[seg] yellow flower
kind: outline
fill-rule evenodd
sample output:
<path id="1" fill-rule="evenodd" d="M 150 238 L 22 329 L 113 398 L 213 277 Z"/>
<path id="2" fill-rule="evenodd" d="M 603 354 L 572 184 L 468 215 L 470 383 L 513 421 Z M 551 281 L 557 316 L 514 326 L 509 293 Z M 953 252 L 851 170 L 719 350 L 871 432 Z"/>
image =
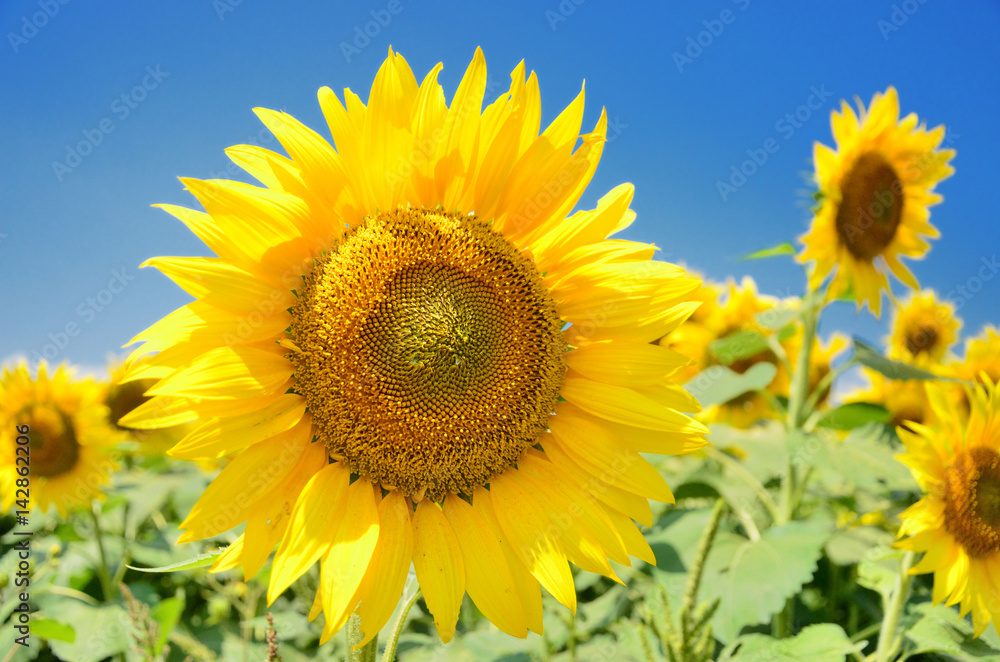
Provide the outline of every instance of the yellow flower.
<path id="1" fill-rule="evenodd" d="M 932 289 L 918 292 L 914 292 L 894 313 L 887 342 L 889 358 L 905 361 L 928 367 L 940 363 L 951 346 L 956 342 L 962 322 L 956 317 L 954 307 L 951 303 L 940 301 Z"/>
<path id="2" fill-rule="evenodd" d="M 246 529 L 214 566 L 255 575 L 277 544 L 268 593 L 271 601 L 319 560 L 320 585 L 311 615 L 326 614 L 325 642 L 357 611 L 366 641 L 378 633 L 398 601 L 411 561 L 442 641 L 451 640 L 465 592 L 498 628 L 518 636 L 542 629 L 540 584 L 571 610 L 577 601 L 568 563 L 617 579 L 607 559 L 628 565 L 630 555 L 653 562 L 652 552 L 633 523 L 652 524 L 648 499 L 672 501 L 668 485 L 640 453 L 685 453 L 703 446 L 705 427 L 683 414 L 700 408 L 675 380 L 686 358 L 654 343 L 690 315 L 698 282 L 673 265 L 650 260 L 656 247 L 607 237 L 631 224 L 632 185 L 617 186 L 592 209 L 570 213 L 591 179 L 605 144 L 606 115 L 582 137 L 583 92 L 539 135 L 540 103 L 537 79 L 520 64 L 512 72 L 510 90 L 480 113 L 487 79 L 483 55 L 478 49 L 449 106 L 437 81 L 440 63 L 418 84 L 404 58 L 391 52 L 375 78 L 367 104 L 348 89 L 343 102 L 327 87 L 318 93 L 336 148 L 286 113 L 256 109 L 290 157 L 247 145 L 229 149 L 230 157 L 265 185 L 183 179 L 207 213 L 164 205 L 220 256 L 216 258 L 156 258 L 149 261 L 197 299 L 140 334 L 141 353 L 156 351 L 131 377 L 157 377 L 151 400 L 122 421 L 152 427 L 201 418 L 202 424 L 170 451 L 177 458 L 215 457 L 241 451 L 211 484 L 183 523 L 183 542 L 215 536 L 245 521 Z"/>
<path id="3" fill-rule="evenodd" d="M 870 387 L 851 394 L 844 399 L 849 402 L 868 402 L 882 405 L 890 414 L 889 424 L 895 427 L 900 426 L 909 427 L 910 422 L 931 426 L 937 421 L 929 404 L 923 380 L 892 380 L 873 370 L 863 367 L 862 372 L 869 379 Z"/>
<path id="4" fill-rule="evenodd" d="M 714 285 L 704 288 L 702 298 L 715 292 L 716 298 L 697 322 L 688 321 L 668 337 L 667 344 L 696 362 L 681 375 L 684 380 L 690 379 L 699 372 L 720 364 L 720 360 L 710 348 L 711 343 L 739 332 L 756 332 L 766 336 L 774 333 L 762 327 L 757 320 L 758 314 L 775 308 L 779 302 L 776 298 L 760 294 L 754 279 L 746 275 L 738 286 L 732 279 L 722 286 Z M 705 410 L 702 419 L 716 422 L 724 422 L 739 428 L 747 428 L 762 418 L 772 418 L 777 414 L 759 393 L 749 392 Z M 758 363 L 765 362 L 780 365 L 777 357 L 771 349 L 765 349 L 752 355 L 730 361 L 726 367 L 741 375 Z"/>
<path id="5" fill-rule="evenodd" d="M 0 384 L 0 484 L 2 491 L 0 510 L 7 512 L 24 496 L 16 490 L 27 487 L 31 504 L 46 512 L 54 505 L 60 515 L 66 517 L 70 510 L 89 506 L 94 498 L 103 500 L 101 486 L 107 484 L 116 464 L 111 452 L 121 436 L 107 423 L 107 408 L 102 404 L 100 387 L 91 379 L 75 380 L 67 366 L 60 366 L 50 375 L 46 363 L 41 361 L 34 379 L 24 362 L 13 369 L 5 369 Z M 27 456 L 28 476 L 22 476 L 24 462 L 18 459 Z M 18 450 L 27 446 L 27 454 Z"/>
<path id="6" fill-rule="evenodd" d="M 957 378 L 969 381 L 980 381 L 983 374 L 994 382 L 1000 381 L 1000 331 L 992 325 L 986 325 L 978 336 L 966 340 L 964 355 L 961 361 L 950 365 L 952 374 Z"/>
<path id="7" fill-rule="evenodd" d="M 928 252 L 929 245 L 925 239 L 939 236 L 937 229 L 930 224 L 928 207 L 943 200 L 934 190 L 937 183 L 951 175 L 954 169 L 948 164 L 955 150 L 939 149 L 945 130 L 942 125 L 928 132 L 912 112 L 900 120 L 897 91 L 890 86 L 884 94 L 876 93 L 867 111 L 859 99 L 857 115 L 845 100 L 840 111 L 831 115 L 832 131 L 837 144 L 836 151 L 820 143 L 814 145 L 815 176 L 821 200 L 810 229 L 801 239 L 805 249 L 797 256 L 800 262 L 816 261 L 810 273 L 810 287 L 815 290 L 835 270 L 829 292 L 831 296 L 852 295 L 860 307 L 864 302 L 878 317 L 883 289 L 890 293 L 885 267 L 909 287 L 920 289 L 915 277 L 900 261 L 901 257 L 920 259 Z"/>
<path id="8" fill-rule="evenodd" d="M 971 611 L 976 636 L 980 635 L 992 620 L 1000 619 L 1000 606 L 995 597 L 1000 589 L 1000 395 L 993 381 L 984 377 L 984 383 L 970 390 L 971 414 L 966 424 L 946 402 L 942 393 L 932 385 L 928 387 L 931 403 L 941 423 L 934 428 L 912 423 L 913 432 L 901 427 L 898 432 L 908 452 L 897 458 L 909 467 L 926 495 L 917 503 L 901 513 L 900 535 L 909 537 L 896 543 L 899 548 L 925 553 L 920 562 L 910 570 L 911 574 L 934 572 L 933 601 L 960 605 L 962 617 Z"/>
<path id="9" fill-rule="evenodd" d="M 187 426 L 182 425 L 156 429 L 133 429 L 121 424 L 121 420 L 130 413 L 149 401 L 150 397 L 145 395 L 145 391 L 157 384 L 157 379 L 141 379 L 125 380 L 131 368 L 127 362 L 117 361 L 109 366 L 110 379 L 104 386 L 103 401 L 109 411 L 109 422 L 123 434 L 137 443 L 139 452 L 148 455 L 162 455 L 189 431 Z"/>

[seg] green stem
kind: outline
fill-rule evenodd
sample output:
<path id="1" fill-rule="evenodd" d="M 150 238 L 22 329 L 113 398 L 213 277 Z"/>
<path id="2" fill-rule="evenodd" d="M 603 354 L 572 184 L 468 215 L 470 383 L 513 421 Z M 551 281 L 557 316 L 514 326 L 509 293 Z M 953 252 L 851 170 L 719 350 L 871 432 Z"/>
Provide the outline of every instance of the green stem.
<path id="1" fill-rule="evenodd" d="M 352 614 L 349 618 L 347 624 L 347 637 L 348 641 L 347 662 L 373 662 L 377 659 L 378 635 L 374 636 L 371 640 L 362 647 L 355 649 L 363 638 L 361 630 L 361 618 L 356 614 Z"/>
<path id="2" fill-rule="evenodd" d="M 819 308 L 808 306 L 803 314 L 803 334 L 802 343 L 795 363 L 789 396 L 788 416 L 789 428 L 794 429 L 800 429 L 807 416 L 808 410 L 806 406 L 808 393 L 811 351 L 815 338 L 819 315 Z"/>
<path id="3" fill-rule="evenodd" d="M 909 596 L 913 578 L 908 572 L 912 566 L 916 555 L 912 552 L 905 552 L 900 561 L 900 568 L 889 604 L 884 615 L 874 662 L 888 662 L 898 651 L 900 640 L 899 625 Z"/>
<path id="4" fill-rule="evenodd" d="M 402 608 L 399 616 L 391 632 L 382 657 L 382 662 L 394 662 L 399 638 L 403 630 L 408 613 L 416 602 L 420 595 L 419 586 L 405 603 Z"/>
<path id="5" fill-rule="evenodd" d="M 767 510 L 773 521 L 778 521 L 780 517 L 780 509 L 765 487 L 734 458 L 708 444 L 705 448 L 706 455 L 716 460 L 742 479 L 751 489 Z"/>
<path id="6" fill-rule="evenodd" d="M 101 584 L 105 602 L 111 601 L 115 595 L 110 573 L 109 572 L 106 552 L 104 547 L 100 524 L 96 510 L 92 505 L 89 510 L 94 529 L 94 534 L 99 554 L 99 562 L 97 570 L 98 577 Z"/>
<path id="7" fill-rule="evenodd" d="M 696 633 L 691 629 L 692 615 L 695 610 L 695 603 L 706 560 L 709 553 L 726 506 L 725 500 L 720 498 L 716 502 L 711 514 L 708 524 L 701 538 L 691 570 L 680 613 L 681 658 L 686 659 L 693 637 Z"/>

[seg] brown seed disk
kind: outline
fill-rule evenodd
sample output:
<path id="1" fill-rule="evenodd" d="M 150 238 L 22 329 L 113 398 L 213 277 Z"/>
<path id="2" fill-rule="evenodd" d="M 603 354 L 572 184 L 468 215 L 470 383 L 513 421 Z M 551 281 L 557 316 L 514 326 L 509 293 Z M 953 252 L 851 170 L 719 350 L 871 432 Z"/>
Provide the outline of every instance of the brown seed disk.
<path id="1" fill-rule="evenodd" d="M 562 323 L 533 263 L 505 238 L 474 217 L 435 211 L 403 209 L 369 218 L 348 232 L 316 265 L 293 313 L 291 337 L 302 352 L 294 354 L 296 387 L 306 400 L 319 436 L 331 456 L 344 458 L 355 472 L 411 495 L 425 492 L 438 501 L 447 493 L 467 494 L 514 464 L 526 448 L 536 442 L 553 410 L 565 372 Z"/>
<path id="2" fill-rule="evenodd" d="M 76 465 L 79 459 L 80 447 L 71 418 L 61 411 L 52 407 L 36 407 L 23 413 L 20 419 L 29 426 L 29 446 L 31 474 L 48 478 L 53 478 L 71 471 Z"/>
<path id="3" fill-rule="evenodd" d="M 882 155 L 876 152 L 866 152 L 859 157 L 844 178 L 842 184 L 842 199 L 836 215 L 835 223 L 840 241 L 856 259 L 869 262 L 882 253 L 894 238 L 902 218 L 904 202 L 903 185 L 894 168 Z"/>
<path id="4" fill-rule="evenodd" d="M 976 447 L 958 455 L 946 472 L 945 505 L 945 526 L 971 557 L 980 557 L 1000 551 L 1000 454 L 993 450 L 982 447 Z"/>

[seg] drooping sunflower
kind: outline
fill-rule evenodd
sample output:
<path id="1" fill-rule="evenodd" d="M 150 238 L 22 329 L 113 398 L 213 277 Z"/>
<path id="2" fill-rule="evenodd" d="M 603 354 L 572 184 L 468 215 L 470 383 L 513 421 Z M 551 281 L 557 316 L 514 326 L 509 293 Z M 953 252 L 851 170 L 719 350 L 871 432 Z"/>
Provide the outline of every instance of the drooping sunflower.
<path id="1" fill-rule="evenodd" d="M 103 401 L 107 407 L 110 424 L 138 445 L 137 452 L 147 455 L 162 455 L 185 434 L 186 427 L 182 425 L 146 430 L 129 428 L 121 422 L 127 415 L 150 400 L 149 396 L 145 396 L 145 391 L 154 386 L 158 380 L 149 378 L 127 380 L 131 368 L 127 362 L 115 361 L 109 367 L 109 380 L 104 384 Z"/>
<path id="2" fill-rule="evenodd" d="M 887 354 L 891 358 L 931 367 L 941 362 L 952 345 L 957 341 L 962 322 L 955 314 L 954 306 L 950 303 L 940 301 L 933 290 L 924 290 L 912 293 L 894 313 L 887 342 L 888 350 Z"/>
<path id="3" fill-rule="evenodd" d="M 889 413 L 889 424 L 895 427 L 899 426 L 908 427 L 912 422 L 932 427 L 936 421 L 933 410 L 929 404 L 923 380 L 892 380 L 873 370 L 863 367 L 861 372 L 869 381 L 869 386 L 850 394 L 844 399 L 848 402 L 867 402 L 882 405 Z"/>
<path id="4" fill-rule="evenodd" d="M 945 132 L 943 125 L 928 131 L 913 112 L 900 120 L 898 96 L 893 86 L 884 93 L 876 93 L 867 109 L 859 99 L 857 114 L 845 100 L 840 112 L 832 112 L 831 121 L 836 150 L 817 142 L 814 146 L 815 179 L 820 200 L 810 230 L 799 239 L 805 246 L 797 258 L 801 262 L 815 261 L 810 273 L 810 287 L 815 290 L 834 272 L 829 294 L 834 297 L 852 293 L 860 308 L 864 302 L 877 317 L 880 312 L 882 290 L 890 292 L 886 268 L 910 288 L 919 289 L 917 280 L 899 258 L 921 259 L 930 249 L 926 239 L 939 236 L 937 229 L 929 223 L 929 208 L 943 199 L 933 188 L 954 172 L 949 163 L 955 150 L 940 148 Z"/>
<path id="5" fill-rule="evenodd" d="M 284 112 L 255 110 L 289 155 L 243 145 L 226 152 L 264 185 L 182 179 L 206 212 L 165 205 L 219 256 L 149 260 L 196 299 L 140 334 L 140 353 L 156 352 L 129 376 L 160 379 L 147 393 L 153 397 L 122 422 L 150 427 L 202 420 L 170 453 L 179 457 L 214 457 L 240 451 L 207 489 L 184 522 L 182 542 L 212 537 L 246 521 L 245 531 L 214 566 L 256 574 L 277 544 L 268 593 L 271 601 L 319 560 L 320 584 L 311 616 L 325 613 L 324 642 L 357 612 L 366 642 L 378 633 L 398 601 L 411 561 L 442 641 L 451 640 L 465 592 L 497 627 L 518 637 L 542 628 L 540 585 L 572 610 L 577 601 L 568 563 L 617 579 L 607 559 L 628 564 L 630 555 L 652 562 L 652 553 L 633 522 L 651 524 L 648 498 L 671 501 L 670 488 L 639 452 L 678 454 L 702 447 L 705 428 L 684 414 L 700 407 L 674 380 L 685 357 L 652 343 L 680 324 L 697 305 L 689 300 L 698 282 L 673 265 L 652 260 L 654 246 L 606 237 L 631 224 L 632 185 L 617 186 L 591 209 L 570 213 L 592 176 L 605 142 L 606 114 L 582 136 L 583 92 L 540 134 L 539 81 L 519 63 L 507 91 L 481 112 L 487 78 L 484 57 L 478 49 L 449 106 L 437 79 L 440 63 L 418 84 L 404 58 L 391 51 L 376 75 L 367 104 L 347 89 L 343 101 L 327 87 L 318 94 L 335 146 Z"/>
<path id="6" fill-rule="evenodd" d="M 1000 619 L 1000 608 L 995 598 L 1000 588 L 1000 392 L 992 380 L 983 376 L 983 383 L 969 388 L 971 412 L 966 423 L 948 403 L 942 392 L 931 385 L 927 393 L 940 423 L 936 428 L 910 423 L 912 431 L 899 427 L 899 434 L 908 451 L 897 458 L 909 467 L 926 496 L 901 514 L 900 536 L 909 536 L 895 544 L 900 548 L 924 553 L 919 563 L 910 570 L 911 574 L 934 573 L 933 602 L 960 603 L 961 616 L 971 612 L 976 637 L 980 635 L 992 620 Z"/>
<path id="7" fill-rule="evenodd" d="M 994 382 L 1000 381 L 1000 330 L 991 325 L 986 325 L 978 335 L 966 340 L 963 357 L 960 361 L 950 364 L 950 372 L 957 378 L 969 381 L 980 381 L 984 374 Z"/>
<path id="8" fill-rule="evenodd" d="M 108 483 L 116 464 L 112 451 L 121 436 L 107 423 L 107 410 L 101 399 L 101 388 L 91 379 L 75 379 L 70 369 L 62 364 L 50 376 L 47 364 L 42 361 L 34 378 L 25 363 L 4 371 L 0 384 L 0 464 L 1 510 L 7 512 L 24 493 L 18 494 L 17 488 L 27 485 L 30 505 L 47 512 L 53 505 L 62 517 L 66 517 L 70 510 L 89 506 L 94 498 L 103 500 L 102 486 Z M 28 483 L 19 483 L 24 462 L 17 461 L 26 454 L 18 451 L 18 436 L 27 437 Z M 23 425 L 28 431 L 22 436 Z"/>

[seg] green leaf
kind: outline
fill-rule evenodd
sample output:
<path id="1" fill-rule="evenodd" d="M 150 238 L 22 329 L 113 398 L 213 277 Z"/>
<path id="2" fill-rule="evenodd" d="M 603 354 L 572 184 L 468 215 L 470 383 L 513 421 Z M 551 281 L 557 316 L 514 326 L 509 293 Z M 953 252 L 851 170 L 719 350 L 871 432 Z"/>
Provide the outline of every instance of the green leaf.
<path id="1" fill-rule="evenodd" d="M 827 437 L 802 450 L 792 461 L 815 467 L 818 479 L 836 496 L 853 496 L 858 489 L 871 493 L 888 495 L 892 492 L 914 490 L 916 486 L 909 469 L 894 458 L 903 449 L 891 441 L 891 434 L 882 424 L 867 424 L 854 429 L 841 443 Z"/>
<path id="2" fill-rule="evenodd" d="M 825 413 L 818 421 L 817 426 L 837 430 L 848 431 L 869 423 L 888 423 L 892 417 L 885 407 L 877 404 L 861 402 L 844 404 Z"/>
<path id="3" fill-rule="evenodd" d="M 782 330 L 798 318 L 802 311 L 800 307 L 775 307 L 756 314 L 755 319 L 756 323 L 763 328 L 775 331 Z"/>
<path id="4" fill-rule="evenodd" d="M 182 591 L 179 591 L 177 596 L 162 601 L 150 610 L 150 617 L 160 625 L 159 637 L 155 649 L 156 654 L 160 653 L 167 641 L 169 635 L 177 625 L 185 607 L 185 599 Z"/>
<path id="5" fill-rule="evenodd" d="M 982 640 L 974 637 L 972 629 L 966 619 L 959 619 L 956 608 L 942 605 L 934 606 L 929 603 L 923 603 L 911 607 L 911 613 L 903 624 L 906 639 L 916 648 L 908 652 L 912 655 L 927 653 L 943 653 L 960 662 L 980 660 L 987 656 L 996 659 L 1000 651 Z"/>
<path id="6" fill-rule="evenodd" d="M 858 338 L 854 336 L 854 359 L 866 366 L 893 380 L 915 380 L 948 379 L 902 362 L 889 359 L 881 355 L 877 350 Z"/>
<path id="7" fill-rule="evenodd" d="M 49 646 L 58 658 L 67 662 L 90 662 L 107 658 L 128 650 L 130 646 L 129 632 L 131 627 L 125 611 L 120 605 L 114 604 L 95 607 L 73 600 L 63 599 L 61 603 L 54 602 L 46 608 L 46 612 L 64 622 L 72 623 L 76 632 L 75 639 L 71 642 L 54 639 L 48 640 Z"/>
<path id="8" fill-rule="evenodd" d="M 727 366 L 738 360 L 752 357 L 769 349 L 768 339 L 756 331 L 737 331 L 723 338 L 714 341 L 709 344 L 709 348 L 713 355 L 717 357 L 723 365 Z"/>
<path id="9" fill-rule="evenodd" d="M 796 253 L 795 247 L 787 241 L 772 247 L 759 250 L 741 257 L 742 260 L 753 260 L 764 259 L 778 256 L 793 255 Z"/>
<path id="10" fill-rule="evenodd" d="M 150 568 L 127 566 L 130 569 L 142 572 L 155 573 L 167 573 L 199 568 L 211 565 L 220 555 L 226 551 L 224 547 L 199 555 L 181 562 L 164 566 Z"/>
<path id="11" fill-rule="evenodd" d="M 733 399 L 747 392 L 764 389 L 774 378 L 777 371 L 776 365 L 768 363 L 759 363 L 752 366 L 743 374 L 738 374 L 723 366 L 713 366 L 701 372 L 685 384 L 685 389 L 705 407 L 723 403 Z"/>
<path id="12" fill-rule="evenodd" d="M 829 534 L 825 527 L 806 522 L 794 522 L 765 530 L 757 542 L 738 536 L 720 538 L 714 546 L 706 562 L 701 599 L 707 601 L 722 600 L 712 622 L 714 636 L 724 643 L 735 639 L 743 627 L 767 622 L 773 615 L 783 608 L 787 598 L 797 593 L 812 577 Z"/>
<path id="13" fill-rule="evenodd" d="M 741 638 L 741 646 L 736 655 L 732 658 L 733 662 L 746 662 L 767 660 L 769 662 L 843 662 L 847 656 L 864 649 L 865 642 L 852 643 L 841 627 L 830 623 L 807 626 L 797 636 L 779 640 L 763 634 L 750 634 Z"/>
<path id="14" fill-rule="evenodd" d="M 49 619 L 33 619 L 30 624 L 31 634 L 36 635 L 41 638 L 73 643 L 77 635 L 71 626 Z"/>
<path id="15" fill-rule="evenodd" d="M 857 565 L 858 584 L 880 594 L 884 600 L 888 601 L 894 589 L 899 572 L 899 558 L 903 555 L 902 551 L 886 546 L 881 546 L 870 551 Z"/>
<path id="16" fill-rule="evenodd" d="M 875 526 L 859 526 L 847 529 L 838 529 L 828 541 L 825 547 L 826 554 L 832 563 L 843 566 L 853 565 L 867 558 L 873 548 L 891 545 L 894 540 L 894 535 Z"/>

